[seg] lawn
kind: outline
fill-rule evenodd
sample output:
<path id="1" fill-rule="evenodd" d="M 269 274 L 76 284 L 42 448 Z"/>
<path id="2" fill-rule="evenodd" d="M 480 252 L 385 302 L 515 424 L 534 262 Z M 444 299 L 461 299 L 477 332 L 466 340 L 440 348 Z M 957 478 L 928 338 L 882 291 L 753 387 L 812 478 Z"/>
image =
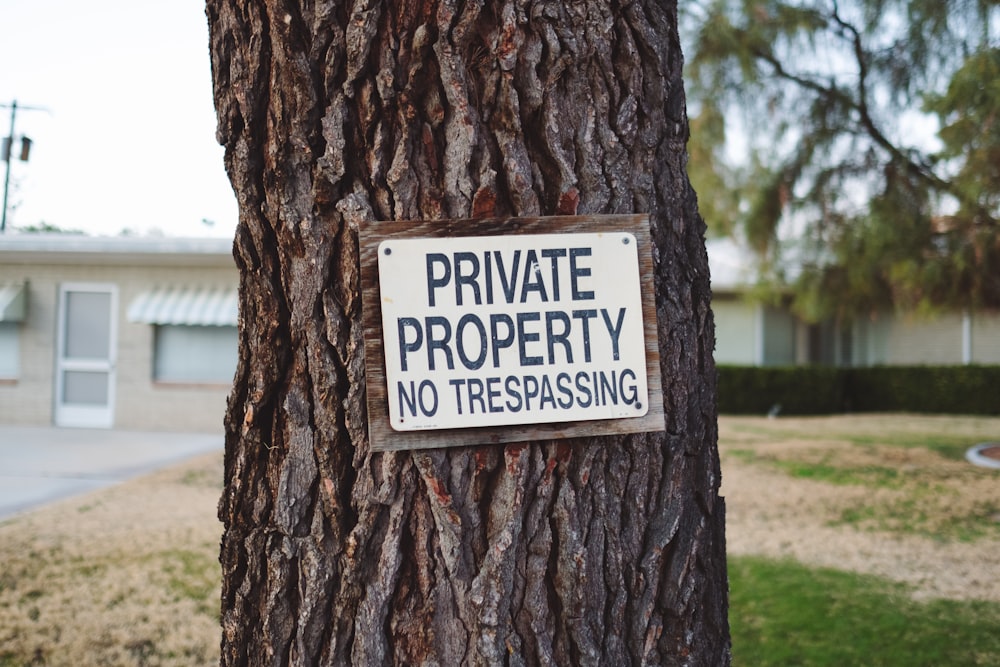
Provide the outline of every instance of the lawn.
<path id="1" fill-rule="evenodd" d="M 777 419 L 724 417 L 719 421 L 724 493 L 726 497 L 734 664 L 742 667 L 776 665 L 1000 665 L 1000 472 L 972 467 L 961 458 L 966 448 L 982 440 L 1000 440 L 1000 418 L 883 416 Z M 217 665 L 220 525 L 214 514 L 221 487 L 222 455 L 212 455 L 136 480 L 63 502 L 0 523 L 0 667 L 35 665 Z"/>
<path id="2" fill-rule="evenodd" d="M 772 419 L 725 417 L 720 420 L 720 450 L 723 462 L 723 493 L 727 496 L 733 662 L 739 666 L 791 665 L 926 666 L 1000 665 L 1000 471 L 974 467 L 964 460 L 964 452 L 979 441 L 1000 440 L 1000 418 L 871 415 L 863 416 Z"/>
<path id="3" fill-rule="evenodd" d="M 851 665 L 878 667 L 951 667 L 1000 664 L 1000 604 L 980 601 L 959 601 L 943 599 L 914 601 L 905 586 L 876 577 L 826 568 L 810 568 L 795 562 L 747 556 L 730 559 L 731 612 L 730 616 L 735 666 L 769 666 L 838 667 Z"/>

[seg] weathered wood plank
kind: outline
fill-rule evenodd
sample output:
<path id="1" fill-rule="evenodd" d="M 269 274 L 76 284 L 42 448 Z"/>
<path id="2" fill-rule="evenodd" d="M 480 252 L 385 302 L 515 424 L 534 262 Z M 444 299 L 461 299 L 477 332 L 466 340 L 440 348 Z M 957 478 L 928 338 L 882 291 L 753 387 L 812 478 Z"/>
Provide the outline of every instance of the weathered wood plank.
<path id="1" fill-rule="evenodd" d="M 649 222 L 646 215 L 603 215 L 599 216 L 562 216 L 531 218 L 498 218 L 432 221 L 365 222 L 359 229 L 369 436 L 373 449 L 385 451 L 488 444 L 663 431 L 665 418 L 660 369 Z M 385 240 L 404 238 L 436 238 L 523 234 L 540 234 L 606 233 L 625 232 L 633 234 L 637 241 L 642 305 L 649 409 L 642 417 L 460 429 L 399 432 L 390 427 L 377 257 L 378 244 Z"/>

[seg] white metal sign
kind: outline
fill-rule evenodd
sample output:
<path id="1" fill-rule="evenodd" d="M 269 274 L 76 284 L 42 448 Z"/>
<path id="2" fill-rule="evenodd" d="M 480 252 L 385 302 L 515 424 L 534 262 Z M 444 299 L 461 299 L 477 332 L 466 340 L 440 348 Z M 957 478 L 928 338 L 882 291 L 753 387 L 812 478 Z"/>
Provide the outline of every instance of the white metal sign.
<path id="1" fill-rule="evenodd" d="M 637 241 L 632 234 L 618 232 L 434 238 L 390 239 L 378 244 L 378 265 L 390 424 L 397 432 L 636 417 L 647 414 L 648 395 Z"/>

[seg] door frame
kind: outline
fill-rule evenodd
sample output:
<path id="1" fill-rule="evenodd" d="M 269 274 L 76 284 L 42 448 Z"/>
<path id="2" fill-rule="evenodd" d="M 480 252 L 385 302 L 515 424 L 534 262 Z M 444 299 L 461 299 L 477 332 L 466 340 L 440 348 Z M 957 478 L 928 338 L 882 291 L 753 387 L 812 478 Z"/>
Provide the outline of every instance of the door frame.
<path id="1" fill-rule="evenodd" d="M 59 284 L 56 347 L 54 356 L 55 364 L 54 422 L 59 427 L 111 428 L 114 423 L 117 378 L 116 373 L 118 342 L 118 307 L 119 299 L 118 286 L 113 283 L 68 282 Z M 66 358 L 68 294 L 73 292 L 96 292 L 110 295 L 109 351 L 106 359 L 86 358 Z M 100 372 L 108 374 L 107 405 L 76 405 L 63 403 L 64 374 L 69 371 Z"/>

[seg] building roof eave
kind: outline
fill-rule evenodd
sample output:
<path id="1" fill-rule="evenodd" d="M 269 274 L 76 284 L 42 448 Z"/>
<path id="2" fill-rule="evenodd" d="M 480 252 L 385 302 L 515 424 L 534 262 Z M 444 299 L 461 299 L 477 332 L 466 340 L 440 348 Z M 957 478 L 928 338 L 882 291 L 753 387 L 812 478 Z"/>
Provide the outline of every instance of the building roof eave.
<path id="1" fill-rule="evenodd" d="M 232 240 L 223 238 L 139 237 L 84 236 L 60 234 L 0 234 L 0 264 L 62 264 L 201 266 L 235 267 L 232 251 Z"/>

